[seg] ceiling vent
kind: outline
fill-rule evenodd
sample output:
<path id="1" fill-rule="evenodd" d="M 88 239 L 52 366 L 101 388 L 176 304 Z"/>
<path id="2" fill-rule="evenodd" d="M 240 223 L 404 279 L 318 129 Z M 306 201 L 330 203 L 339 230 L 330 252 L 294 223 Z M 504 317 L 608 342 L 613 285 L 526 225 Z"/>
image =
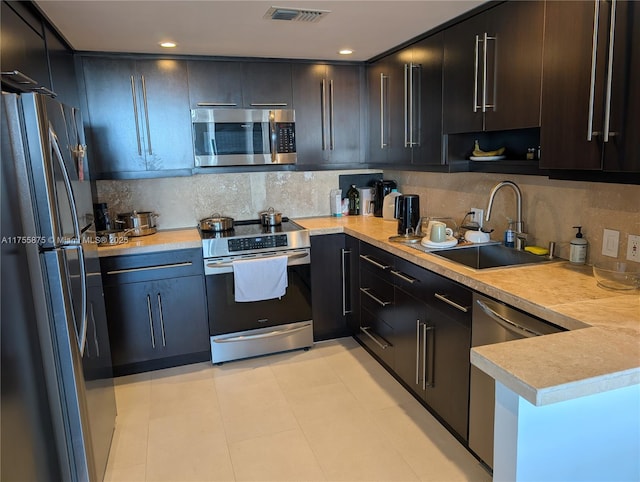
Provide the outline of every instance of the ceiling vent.
<path id="1" fill-rule="evenodd" d="M 317 22 L 327 15 L 330 11 L 326 10 L 306 9 L 298 8 L 282 7 L 272 6 L 266 13 L 264 17 L 266 19 L 291 21 L 304 22 Z"/>

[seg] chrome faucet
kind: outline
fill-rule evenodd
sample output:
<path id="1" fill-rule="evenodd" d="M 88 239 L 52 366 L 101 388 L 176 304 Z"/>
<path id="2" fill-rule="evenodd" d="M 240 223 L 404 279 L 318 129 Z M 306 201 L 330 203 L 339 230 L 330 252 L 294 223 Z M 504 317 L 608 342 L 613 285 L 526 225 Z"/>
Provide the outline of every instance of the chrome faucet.
<path id="1" fill-rule="evenodd" d="M 490 219 L 493 202 L 496 194 L 500 189 L 506 186 L 511 187 L 514 191 L 516 195 L 517 205 L 517 216 L 515 224 L 516 244 L 516 249 L 520 250 L 524 249 L 527 235 L 524 231 L 524 226 L 522 218 L 522 194 L 520 188 L 513 181 L 502 181 L 493 187 L 490 193 L 485 219 L 488 223 Z"/>

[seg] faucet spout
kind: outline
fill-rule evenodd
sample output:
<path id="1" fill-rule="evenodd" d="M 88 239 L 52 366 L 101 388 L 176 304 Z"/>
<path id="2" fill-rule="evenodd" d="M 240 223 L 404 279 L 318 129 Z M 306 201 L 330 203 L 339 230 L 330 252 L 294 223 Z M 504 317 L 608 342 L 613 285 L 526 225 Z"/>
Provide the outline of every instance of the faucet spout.
<path id="1" fill-rule="evenodd" d="M 504 187 L 510 187 L 515 192 L 516 198 L 516 218 L 515 229 L 516 235 L 520 234 L 524 234 L 523 228 L 522 211 L 522 194 L 520 188 L 514 182 L 506 180 L 499 183 L 493 187 L 490 193 L 485 219 L 487 221 L 489 221 L 495 196 L 500 189 Z M 523 241 L 527 236 L 516 236 L 517 249 L 523 249 L 524 245 Z"/>

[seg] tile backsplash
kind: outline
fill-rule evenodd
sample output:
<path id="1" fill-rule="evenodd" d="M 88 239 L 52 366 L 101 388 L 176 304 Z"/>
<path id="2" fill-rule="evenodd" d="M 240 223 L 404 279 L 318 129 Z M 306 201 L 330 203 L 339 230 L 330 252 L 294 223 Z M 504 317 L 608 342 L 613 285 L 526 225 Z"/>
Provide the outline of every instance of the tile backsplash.
<path id="1" fill-rule="evenodd" d="M 526 231 L 529 235 L 528 243 L 546 247 L 550 241 L 556 241 L 556 254 L 566 259 L 569 255 L 569 243 L 575 232 L 572 227 L 580 224 L 589 243 L 587 263 L 614 259 L 601 255 L 603 229 L 612 229 L 620 232 L 619 261 L 626 258 L 627 238 L 629 234 L 640 235 L 640 186 L 602 183 L 551 180 L 546 177 L 476 173 L 460 173 L 450 174 L 401 171 L 384 171 L 384 178 L 397 180 L 400 192 L 420 194 L 421 216 L 451 216 L 459 223 L 471 207 L 486 209 L 490 190 L 497 182 L 508 179 L 517 183 L 523 193 L 523 217 Z M 338 187 L 339 175 L 380 172 L 373 170 L 299 172 L 286 171 L 195 175 L 190 177 L 133 180 L 97 181 L 98 202 L 107 202 L 112 214 L 134 210 L 159 212 L 158 225 L 160 229 L 195 227 L 200 219 L 218 213 L 238 219 L 258 218 L 259 212 L 271 207 L 292 218 L 329 215 L 329 191 Z M 496 196 L 491 219 L 485 226 L 494 229 L 492 239 L 501 240 L 509 218 L 515 218 L 515 196 L 511 190 L 503 189 Z"/>

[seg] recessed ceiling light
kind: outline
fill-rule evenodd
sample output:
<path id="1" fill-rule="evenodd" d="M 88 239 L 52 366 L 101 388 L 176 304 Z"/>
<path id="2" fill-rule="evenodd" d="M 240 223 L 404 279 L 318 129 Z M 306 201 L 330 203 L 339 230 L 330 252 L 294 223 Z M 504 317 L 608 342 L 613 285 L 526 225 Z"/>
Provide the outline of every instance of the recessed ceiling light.
<path id="1" fill-rule="evenodd" d="M 341 55 L 351 55 L 353 52 L 353 50 L 351 49 L 342 49 L 337 52 Z"/>
<path id="2" fill-rule="evenodd" d="M 165 42 L 160 42 L 160 44 L 159 45 L 164 48 L 174 48 L 178 45 L 174 42 L 168 41 L 163 41 Z"/>

